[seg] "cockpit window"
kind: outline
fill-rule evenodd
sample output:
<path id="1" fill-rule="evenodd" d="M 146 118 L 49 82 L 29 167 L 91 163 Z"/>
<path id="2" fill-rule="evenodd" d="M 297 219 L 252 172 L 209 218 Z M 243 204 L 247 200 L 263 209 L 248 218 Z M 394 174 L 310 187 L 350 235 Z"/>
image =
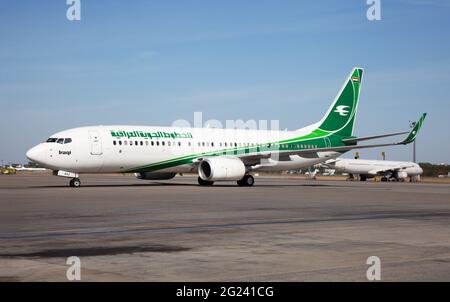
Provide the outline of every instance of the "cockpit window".
<path id="1" fill-rule="evenodd" d="M 50 138 L 45 142 L 50 143 L 55 143 L 64 144 L 68 144 L 72 142 L 72 138 Z"/>

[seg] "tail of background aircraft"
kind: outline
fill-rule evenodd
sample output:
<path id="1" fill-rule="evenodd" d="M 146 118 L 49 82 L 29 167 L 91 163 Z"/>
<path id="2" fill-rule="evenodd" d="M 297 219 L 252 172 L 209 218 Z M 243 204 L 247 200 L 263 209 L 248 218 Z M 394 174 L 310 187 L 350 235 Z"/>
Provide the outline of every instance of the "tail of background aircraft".
<path id="1" fill-rule="evenodd" d="M 318 123 L 318 130 L 321 130 L 325 132 L 332 133 L 344 137 L 348 137 L 352 136 L 360 92 L 361 82 L 362 84 L 363 69 L 355 67 L 340 90 L 334 101 L 323 118 Z"/>

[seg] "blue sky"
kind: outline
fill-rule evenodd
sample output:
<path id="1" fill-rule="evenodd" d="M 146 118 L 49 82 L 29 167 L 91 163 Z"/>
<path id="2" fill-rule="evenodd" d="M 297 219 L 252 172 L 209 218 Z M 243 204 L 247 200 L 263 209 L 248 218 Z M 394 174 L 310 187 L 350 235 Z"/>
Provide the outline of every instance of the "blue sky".
<path id="1" fill-rule="evenodd" d="M 26 150 L 59 130 L 85 125 L 120 124 L 169 125 L 176 119 L 193 120 L 193 111 L 202 111 L 204 119 L 280 120 L 280 128 L 297 129 L 320 119 L 353 66 L 365 67 L 365 74 L 355 132 L 361 136 L 408 129 L 408 121 L 417 119 L 422 112 L 429 113 L 417 143 L 419 161 L 450 162 L 450 104 L 448 92 L 450 85 L 450 1 L 398 0 L 381 0 L 381 21 L 367 21 L 365 0 L 285 1 L 193 1 L 154 1 L 82 0 L 81 21 L 69 22 L 66 18 L 66 0 L 14 1 L 0 0 L 0 103 L 2 115 L 0 122 L 1 147 L 0 158 L 6 162 L 24 162 Z M 359 151 L 363 158 L 378 158 L 381 151 L 386 151 L 388 159 L 411 160 L 411 146 Z"/>

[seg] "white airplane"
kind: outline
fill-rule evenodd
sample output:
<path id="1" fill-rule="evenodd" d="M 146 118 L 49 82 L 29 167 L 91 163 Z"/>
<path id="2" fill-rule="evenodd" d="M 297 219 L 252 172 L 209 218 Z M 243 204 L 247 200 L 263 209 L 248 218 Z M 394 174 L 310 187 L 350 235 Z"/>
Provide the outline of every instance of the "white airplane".
<path id="1" fill-rule="evenodd" d="M 16 170 L 16 171 L 31 172 L 42 172 L 48 170 L 44 168 L 27 167 L 20 165 L 21 166 L 13 167 L 12 166 L 9 168 L 12 168 Z"/>
<path id="2" fill-rule="evenodd" d="M 404 140 L 394 143 L 359 146 L 356 142 L 377 138 L 405 134 L 406 132 L 356 138 L 353 133 L 363 72 L 362 68 L 354 68 L 325 115 L 319 122 L 295 131 L 276 131 L 200 128 L 156 127 L 120 125 L 83 127 L 62 131 L 51 136 L 47 141 L 32 148 L 26 153 L 28 159 L 54 171 L 54 175 L 71 178 L 70 185 L 74 187 L 80 187 L 79 173 L 136 173 L 137 178 L 146 180 L 167 179 L 173 178 L 178 173 L 194 172 L 199 174 L 198 181 L 200 185 L 211 185 L 216 181 L 236 181 L 239 186 L 250 186 L 254 184 L 253 172 L 262 171 L 280 171 L 308 167 L 340 156 L 351 149 L 378 147 L 392 145 L 409 144 L 414 140 L 426 114 L 424 114 L 414 128 Z"/>
<path id="3" fill-rule="evenodd" d="M 408 177 L 415 177 L 423 173 L 423 169 L 417 164 L 413 162 L 395 161 L 374 160 L 352 159 L 343 159 L 339 158 L 337 159 L 329 160 L 324 163 L 324 165 L 339 172 L 347 173 L 353 176 L 359 175 L 359 179 L 364 182 L 368 178 L 372 178 L 376 176 L 382 176 L 381 180 L 384 181 L 390 180 L 403 181 Z"/>

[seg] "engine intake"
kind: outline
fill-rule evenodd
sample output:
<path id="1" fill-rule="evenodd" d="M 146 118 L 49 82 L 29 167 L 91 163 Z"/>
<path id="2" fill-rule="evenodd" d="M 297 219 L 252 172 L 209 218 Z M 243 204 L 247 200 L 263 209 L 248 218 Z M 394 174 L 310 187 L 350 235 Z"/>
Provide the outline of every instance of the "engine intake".
<path id="1" fill-rule="evenodd" d="M 400 179 L 405 179 L 409 176 L 408 175 L 406 171 L 398 171 L 396 174 L 397 178 Z"/>
<path id="2" fill-rule="evenodd" d="M 206 158 L 201 161 L 198 169 L 199 177 L 206 181 L 236 180 L 242 179 L 245 174 L 246 170 L 244 163 L 238 158 L 216 157 L 212 157 L 210 158 Z"/>

